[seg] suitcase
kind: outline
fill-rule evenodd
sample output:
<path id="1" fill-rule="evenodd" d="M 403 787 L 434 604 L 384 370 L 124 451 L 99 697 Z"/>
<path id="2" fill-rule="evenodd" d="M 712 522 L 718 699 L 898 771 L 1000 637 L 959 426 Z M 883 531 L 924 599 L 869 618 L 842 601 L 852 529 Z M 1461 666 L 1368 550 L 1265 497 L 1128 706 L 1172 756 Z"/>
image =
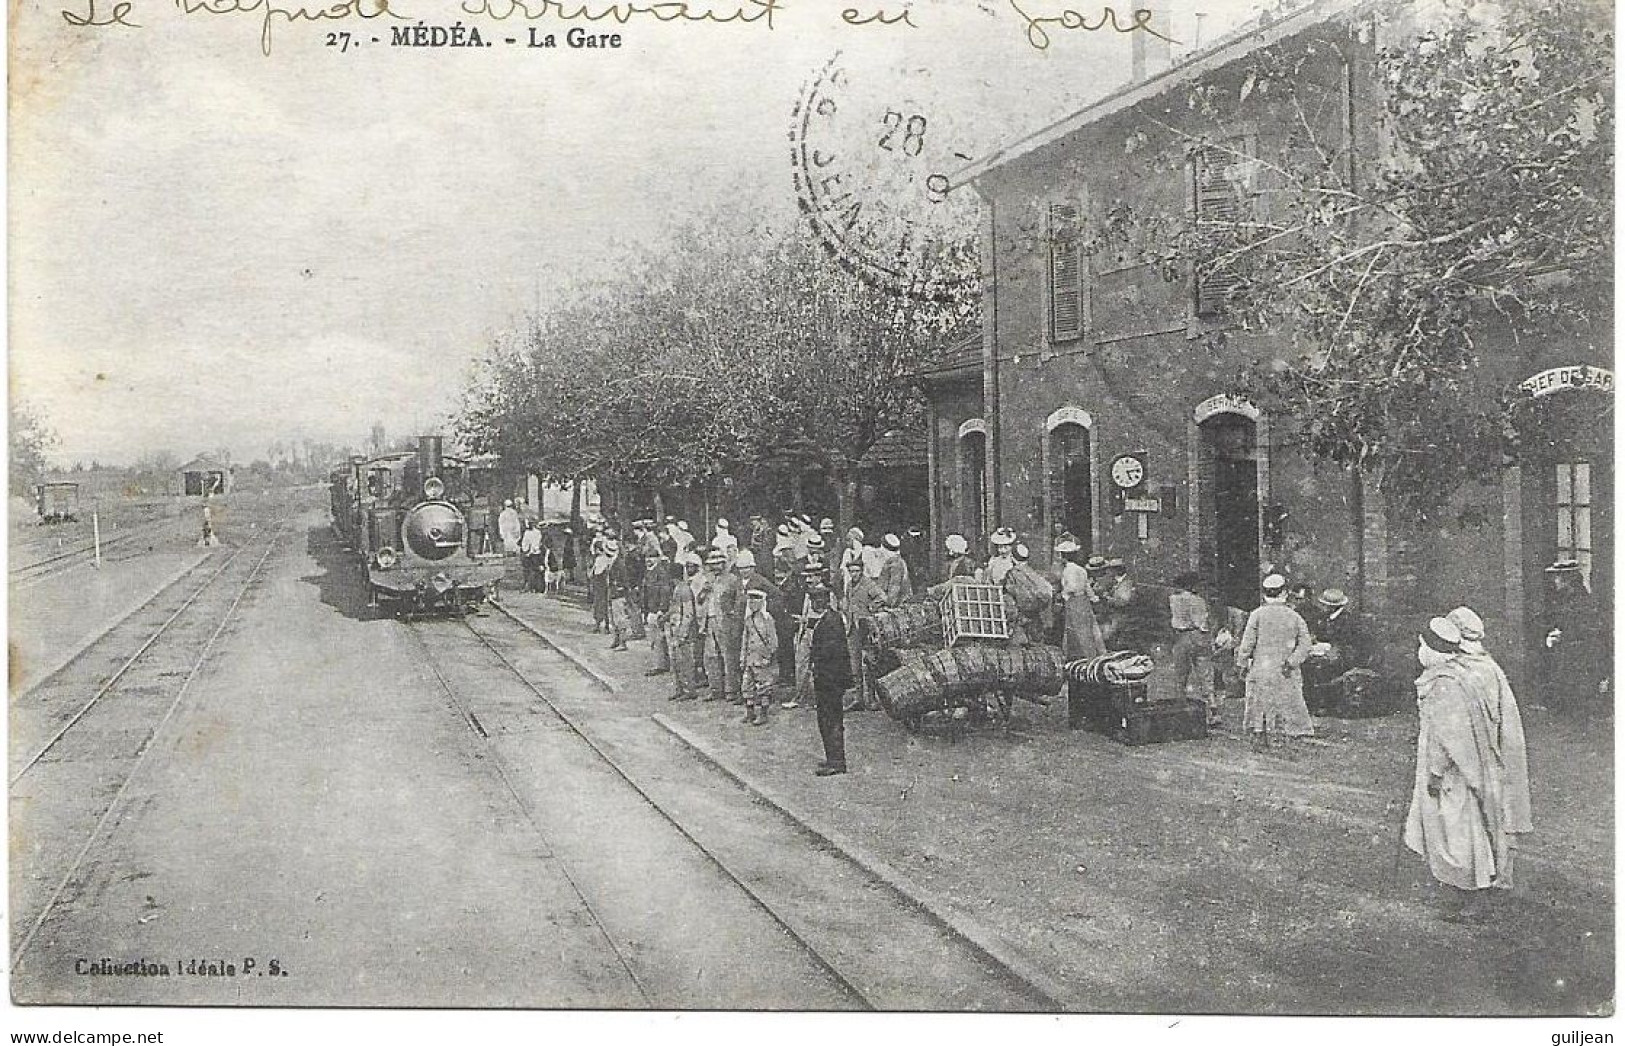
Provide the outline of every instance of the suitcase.
<path id="1" fill-rule="evenodd" d="M 1108 733 L 1113 739 L 1130 746 L 1185 740 L 1203 739 L 1208 736 L 1206 709 L 1202 702 L 1186 699 L 1131 705 L 1112 721 Z"/>
<path id="2" fill-rule="evenodd" d="M 1069 713 L 1069 726 L 1110 735 L 1116 724 L 1134 709 L 1150 703 L 1148 687 L 1144 681 L 1123 685 L 1087 682 L 1073 678 L 1066 684 L 1070 688 Z"/>

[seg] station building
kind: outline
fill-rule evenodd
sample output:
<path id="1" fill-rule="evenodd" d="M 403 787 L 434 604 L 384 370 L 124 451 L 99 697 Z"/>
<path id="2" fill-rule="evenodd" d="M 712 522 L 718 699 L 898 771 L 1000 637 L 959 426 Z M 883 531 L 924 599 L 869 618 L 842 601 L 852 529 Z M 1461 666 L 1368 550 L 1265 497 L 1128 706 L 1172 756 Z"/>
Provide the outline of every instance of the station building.
<path id="1" fill-rule="evenodd" d="M 1599 293 L 1592 336 L 1576 342 L 1515 342 L 1486 317 L 1482 333 L 1484 394 L 1510 403 L 1508 445 L 1483 448 L 1495 479 L 1467 486 L 1436 519 L 1400 519 L 1356 472 L 1310 458 L 1296 446 L 1297 419 L 1274 417 L 1239 393 L 1235 378 L 1250 361 L 1295 355 L 1283 333 L 1231 330 L 1219 345 L 1208 334 L 1231 326 L 1216 288 L 1199 286 L 1193 274 L 1079 247 L 1076 229 L 1118 206 L 1194 219 L 1206 207 L 1268 205 L 1269 171 L 1249 158 L 1280 155 L 1284 130 L 1299 118 L 1274 97 L 1246 91 L 1247 58 L 1263 47 L 1312 49 L 1304 74 L 1328 94 L 1318 132 L 1340 145 L 1353 172 L 1371 167 L 1382 146 L 1384 113 L 1372 75 L 1379 36 L 1351 0 L 1322 0 L 1243 27 L 1173 66 L 1152 52 L 1135 55 L 1139 78 L 1078 112 L 1004 146 L 956 176 L 956 191 L 977 193 L 982 203 L 983 329 L 915 376 L 929 400 L 929 508 L 935 545 L 956 530 L 980 543 L 996 526 L 1012 526 L 1032 541 L 1035 560 L 1048 560 L 1052 535 L 1070 530 L 1090 553 L 1124 557 L 1139 580 L 1158 583 L 1194 569 L 1234 608 L 1255 607 L 1260 573 L 1275 568 L 1302 582 L 1347 590 L 1398 674 L 1412 656 L 1418 624 L 1465 601 L 1480 612 L 1509 671 L 1524 678 L 1544 629 L 1545 566 L 1561 555 L 1579 558 L 1603 612 L 1612 620 L 1612 292 Z M 1224 121 L 1198 115 L 1191 101 L 1197 93 L 1232 100 Z"/>

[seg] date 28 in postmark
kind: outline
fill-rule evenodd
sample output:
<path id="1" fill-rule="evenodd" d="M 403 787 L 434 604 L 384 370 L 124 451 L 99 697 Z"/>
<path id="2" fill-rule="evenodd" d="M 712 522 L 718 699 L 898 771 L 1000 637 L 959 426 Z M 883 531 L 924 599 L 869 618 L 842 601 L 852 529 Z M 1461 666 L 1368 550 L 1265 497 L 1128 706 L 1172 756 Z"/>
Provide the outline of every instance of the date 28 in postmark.
<path id="1" fill-rule="evenodd" d="M 818 241 L 855 275 L 888 292 L 925 300 L 952 301 L 971 291 L 979 282 L 973 246 L 979 217 L 966 192 L 949 197 L 949 174 L 972 158 L 953 144 L 953 134 L 945 121 L 882 77 L 845 61 L 838 51 L 804 87 L 792 117 L 790 134 L 796 201 Z"/>

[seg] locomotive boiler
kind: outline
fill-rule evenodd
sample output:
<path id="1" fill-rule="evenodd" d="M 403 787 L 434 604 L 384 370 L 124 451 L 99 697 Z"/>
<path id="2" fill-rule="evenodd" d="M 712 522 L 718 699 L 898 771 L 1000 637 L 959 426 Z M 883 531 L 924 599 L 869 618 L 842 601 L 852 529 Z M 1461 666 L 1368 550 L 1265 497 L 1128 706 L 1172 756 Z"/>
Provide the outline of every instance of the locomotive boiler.
<path id="1" fill-rule="evenodd" d="M 370 595 L 375 604 L 399 616 L 464 612 L 482 603 L 506 572 L 501 556 L 481 555 L 472 545 L 468 517 L 473 498 L 467 463 L 443 455 L 440 436 L 422 436 L 416 453 L 406 452 L 384 455 L 353 463 L 342 487 L 353 485 L 353 497 L 342 491 L 335 499 L 335 514 L 342 504 L 353 505 L 353 525 L 336 524 L 335 529 L 355 543 L 363 558 Z"/>

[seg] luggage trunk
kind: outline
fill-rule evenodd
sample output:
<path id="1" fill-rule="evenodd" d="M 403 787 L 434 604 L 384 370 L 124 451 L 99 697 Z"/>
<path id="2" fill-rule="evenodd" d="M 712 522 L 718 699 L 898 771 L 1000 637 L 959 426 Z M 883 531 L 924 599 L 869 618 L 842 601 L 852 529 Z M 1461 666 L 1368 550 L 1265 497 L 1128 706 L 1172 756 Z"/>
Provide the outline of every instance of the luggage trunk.
<path id="1" fill-rule="evenodd" d="M 1108 732 L 1113 739 L 1130 746 L 1183 740 L 1202 739 L 1208 736 L 1205 706 L 1200 702 L 1187 699 L 1133 705 L 1114 721 Z"/>

